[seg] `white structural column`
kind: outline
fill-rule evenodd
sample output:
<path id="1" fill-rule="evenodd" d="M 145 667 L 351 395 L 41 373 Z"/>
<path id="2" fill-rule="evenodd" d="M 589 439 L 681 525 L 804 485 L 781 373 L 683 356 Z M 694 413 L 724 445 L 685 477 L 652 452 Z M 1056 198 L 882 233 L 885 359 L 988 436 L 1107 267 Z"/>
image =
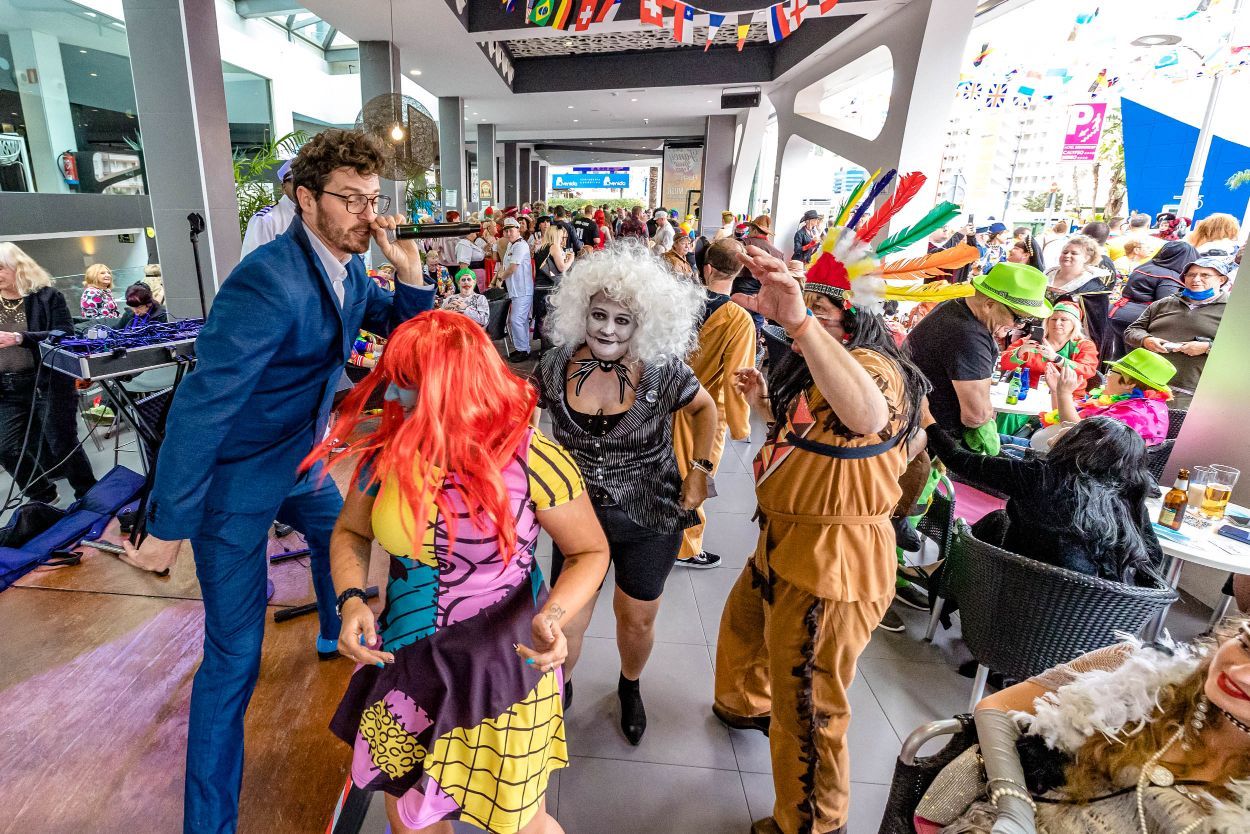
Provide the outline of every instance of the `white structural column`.
<path id="1" fill-rule="evenodd" d="M 361 99 L 362 107 L 377 96 L 401 92 L 401 75 L 398 46 L 388 41 L 363 41 L 359 43 Z M 382 193 L 391 197 L 393 201 L 392 211 L 404 211 L 405 183 L 383 178 L 381 185 Z M 374 244 L 375 263 L 380 253 Z"/>
<path id="2" fill-rule="evenodd" d="M 496 171 L 496 129 L 494 124 L 480 123 L 476 127 L 477 134 L 476 149 L 478 177 L 479 181 L 490 181 L 492 190 L 490 198 L 485 198 L 480 195 L 476 208 L 480 210 L 487 204 L 493 204 L 500 187 Z"/>
<path id="3" fill-rule="evenodd" d="M 944 139 L 943 131 L 953 100 L 963 48 L 971 31 L 977 0 L 913 0 L 879 23 L 865 29 L 827 59 L 799 72 L 769 94 L 778 116 L 778 147 L 773 202 L 777 240 L 788 241 L 796 230 L 802 211 L 802 158 L 806 155 L 809 143 L 821 146 L 872 171 L 878 168 L 925 172 L 931 179 L 906 212 L 895 221 L 896 227 L 920 216 L 936 202 L 936 180 Z M 797 113 L 794 105 L 801 92 L 845 65 L 882 46 L 890 49 L 894 71 L 889 112 L 878 137 L 866 139 Z"/>
<path id="4" fill-rule="evenodd" d="M 710 239 L 721 226 L 720 213 L 729 209 L 733 164 L 735 117 L 730 115 L 714 115 L 706 118 L 705 125 L 702 179 L 702 192 L 700 200 L 700 233 Z"/>
<path id="5" fill-rule="evenodd" d="M 76 139 L 58 37 L 47 33 L 27 29 L 8 32 L 14 67 L 30 150 L 36 190 L 46 193 L 67 193 L 73 191 L 62 178 L 57 159 L 63 153 L 77 151 Z"/>
<path id="6" fill-rule="evenodd" d="M 759 106 L 750 109 L 736 118 L 735 132 L 741 128 L 741 138 L 737 140 L 737 146 L 734 158 L 729 206 L 729 210 L 738 213 L 746 210 L 750 196 L 752 184 L 759 164 L 763 136 L 768 117 L 773 112 L 766 98 Z"/>
<path id="7" fill-rule="evenodd" d="M 464 125 L 464 110 L 463 99 L 456 97 L 440 97 L 438 118 L 439 128 L 439 180 L 442 191 L 441 195 L 443 211 L 456 210 L 463 215 L 468 197 L 465 158 Z"/>
<path id="8" fill-rule="evenodd" d="M 131 61 L 158 252 L 165 282 L 168 306 L 179 317 L 199 316 L 201 288 L 209 306 L 217 288 L 238 262 L 241 245 L 216 15 L 215 0 L 122 0 L 129 40 L 132 45 Z M 198 284 L 187 216 L 192 212 L 202 215 L 207 226 L 198 243 L 203 280 Z"/>

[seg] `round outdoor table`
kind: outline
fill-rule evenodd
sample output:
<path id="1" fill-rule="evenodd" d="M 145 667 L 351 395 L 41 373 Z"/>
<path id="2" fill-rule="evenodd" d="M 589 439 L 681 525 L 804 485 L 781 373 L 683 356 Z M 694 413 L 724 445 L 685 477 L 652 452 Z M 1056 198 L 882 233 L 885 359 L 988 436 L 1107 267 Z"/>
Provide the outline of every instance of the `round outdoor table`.
<path id="1" fill-rule="evenodd" d="M 1036 388 L 1029 391 L 1027 399 L 1015 404 L 1007 404 L 1009 384 L 1004 382 L 992 385 L 990 393 L 991 403 L 996 412 L 1002 414 L 1034 416 L 1051 410 L 1051 397 L 1048 387 L 1043 383 Z"/>
<path id="2" fill-rule="evenodd" d="M 1225 536 L 1218 535 L 1217 531 L 1226 524 L 1232 524 L 1227 519 L 1213 520 L 1205 527 L 1195 526 L 1191 521 L 1193 514 L 1187 511 L 1185 522 L 1177 533 L 1155 527 L 1164 557 L 1164 578 L 1173 589 L 1178 586 L 1182 568 L 1185 563 L 1194 563 L 1225 572 L 1239 574 L 1250 574 L 1250 545 Z M 1146 627 L 1147 640 L 1154 640 L 1167 615 L 1166 610 Z M 1151 519 L 1158 519 L 1162 502 L 1158 497 L 1147 500 L 1147 507 Z M 1227 511 L 1237 514 L 1248 514 L 1246 509 L 1230 503 Z M 1217 607 L 1215 620 L 1221 609 Z"/>

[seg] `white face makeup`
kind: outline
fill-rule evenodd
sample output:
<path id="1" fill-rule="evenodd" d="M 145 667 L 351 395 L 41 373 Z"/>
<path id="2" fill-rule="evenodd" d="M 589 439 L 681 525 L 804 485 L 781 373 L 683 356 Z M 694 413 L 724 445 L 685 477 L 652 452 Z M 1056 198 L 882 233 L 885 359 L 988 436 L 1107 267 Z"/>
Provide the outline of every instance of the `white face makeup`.
<path id="1" fill-rule="evenodd" d="M 602 291 L 591 298 L 587 315 L 587 345 L 595 358 L 601 361 L 620 361 L 628 353 L 629 347 L 637 327 L 636 315 L 628 308 L 606 296 Z"/>

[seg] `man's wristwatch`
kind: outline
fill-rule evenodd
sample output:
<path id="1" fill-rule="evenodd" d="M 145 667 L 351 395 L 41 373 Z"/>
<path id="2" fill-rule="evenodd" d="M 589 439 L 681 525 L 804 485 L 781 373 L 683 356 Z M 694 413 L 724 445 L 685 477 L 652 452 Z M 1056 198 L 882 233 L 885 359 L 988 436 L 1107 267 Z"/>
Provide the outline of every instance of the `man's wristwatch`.
<path id="1" fill-rule="evenodd" d="M 698 458 L 690 460 L 690 465 L 695 469 L 700 470 L 709 475 L 711 475 L 713 471 L 713 465 L 711 461 L 706 459 L 696 459 Z"/>
<path id="2" fill-rule="evenodd" d="M 352 598 L 358 598 L 367 604 L 368 596 L 367 592 L 363 589 L 358 587 L 353 587 L 346 590 L 339 595 L 336 601 L 336 612 L 340 617 L 342 614 L 341 610 L 345 602 Z"/>

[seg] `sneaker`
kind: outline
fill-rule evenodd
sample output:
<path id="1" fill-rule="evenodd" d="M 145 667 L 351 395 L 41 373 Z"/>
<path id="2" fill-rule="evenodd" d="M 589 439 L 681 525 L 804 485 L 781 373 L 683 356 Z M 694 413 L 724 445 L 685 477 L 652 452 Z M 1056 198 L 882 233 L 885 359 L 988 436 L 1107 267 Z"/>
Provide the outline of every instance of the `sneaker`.
<path id="1" fill-rule="evenodd" d="M 675 565 L 698 569 L 706 569 L 718 567 L 721 562 L 721 557 L 715 554 L 703 551 L 688 559 L 675 558 Z"/>
<path id="2" fill-rule="evenodd" d="M 929 610 L 929 596 L 923 589 L 916 585 L 909 583 L 896 588 L 895 600 L 913 609 L 927 611 Z"/>
<path id="3" fill-rule="evenodd" d="M 897 547 L 906 552 L 920 552 L 923 543 L 919 533 L 908 523 L 907 518 L 891 518 L 891 523 L 894 529 Z"/>
<path id="4" fill-rule="evenodd" d="M 514 363 L 518 363 L 526 361 L 530 358 L 529 352 L 515 351 L 508 355 L 508 361 Z"/>
<path id="5" fill-rule="evenodd" d="M 891 609 L 887 609 L 882 619 L 877 628 L 889 632 L 900 633 L 906 630 L 905 624 L 900 616 Z"/>

